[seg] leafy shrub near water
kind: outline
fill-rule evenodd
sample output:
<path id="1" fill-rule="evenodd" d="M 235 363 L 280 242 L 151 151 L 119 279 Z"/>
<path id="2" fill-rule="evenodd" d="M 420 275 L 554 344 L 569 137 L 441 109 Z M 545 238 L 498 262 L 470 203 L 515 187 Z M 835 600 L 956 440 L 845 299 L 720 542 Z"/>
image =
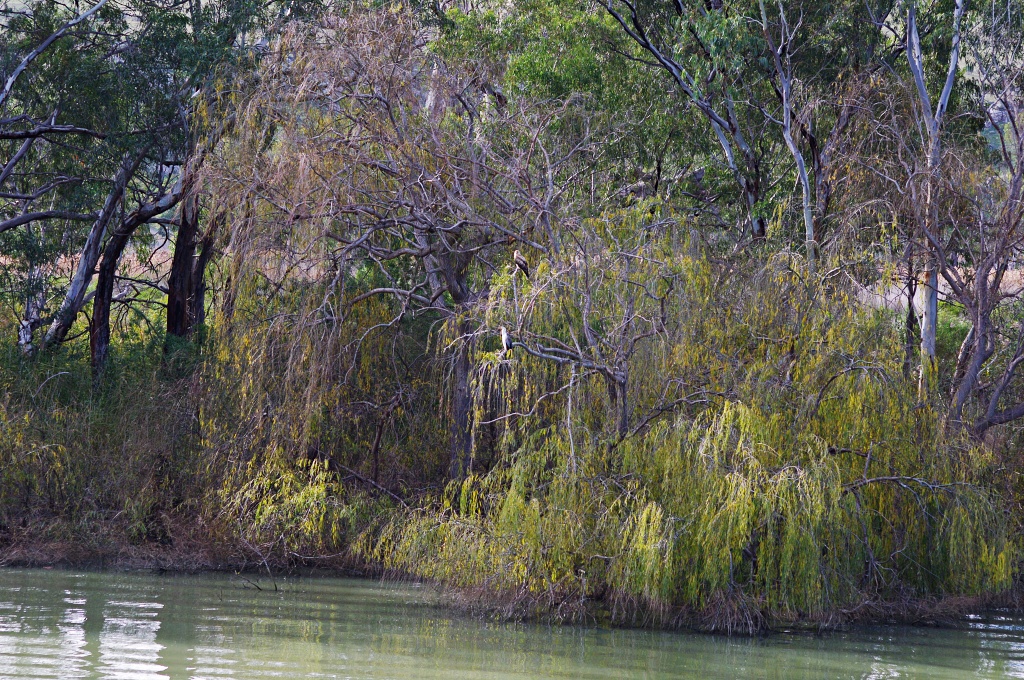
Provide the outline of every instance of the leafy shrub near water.
<path id="1" fill-rule="evenodd" d="M 998 474 L 993 454 L 947 427 L 935 409 L 918 401 L 914 385 L 902 381 L 892 346 L 899 336 L 885 315 L 849 304 L 841 293 L 822 297 L 802 286 L 798 271 L 776 265 L 768 267 L 755 294 L 745 298 L 708 284 L 706 265 L 698 260 L 681 266 L 685 306 L 674 310 L 683 328 L 702 330 L 695 350 L 650 348 L 637 363 L 633 393 L 641 403 L 647 390 L 660 389 L 660 375 L 703 376 L 705 393 L 721 395 L 706 405 L 630 439 L 592 437 L 593 413 L 578 414 L 602 392 L 600 383 L 582 388 L 575 415 L 556 409 L 547 428 L 527 431 L 509 427 L 505 463 L 450 487 L 435 503 L 385 521 L 361 538 L 356 549 L 369 560 L 473 592 L 487 592 L 512 613 L 546 613 L 571 621 L 606 615 L 619 622 L 689 623 L 719 630 L 754 630 L 779 621 L 836 619 L 868 602 L 891 602 L 937 595 L 995 594 L 1011 587 L 1019 549 L 992 483 Z M 496 380 L 513 382 L 515 370 L 530 371 L 530 359 L 519 356 Z M 714 323 L 726 315 L 733 323 Z"/>
<path id="2" fill-rule="evenodd" d="M 193 455 L 194 435 L 189 416 L 189 383 L 163 377 L 160 345 L 149 336 L 125 336 L 103 385 L 95 385 L 80 346 L 72 345 L 64 352 L 33 361 L 26 360 L 13 346 L 4 348 L 0 376 L 0 512 L 4 541 L 56 542 L 67 545 L 72 552 L 109 551 L 115 546 L 167 540 L 167 519 L 170 514 L 194 512 L 200 501 L 203 483 L 201 462 Z"/>
<path id="3" fill-rule="evenodd" d="M 566 457 L 567 443 L 554 437 L 547 447 L 522 455 L 504 474 L 464 481 L 437 509 L 419 511 L 391 522 L 361 546 L 368 556 L 395 568 L 464 588 L 484 588 L 533 613 L 554 611 L 571 620 L 587 616 L 587 600 L 607 599 L 614 619 L 636 623 L 638 614 L 665 623 L 682 614 L 681 621 L 725 629 L 758 629 L 765 623 L 799 618 L 824 619 L 869 597 L 896 598 L 936 593 L 969 594 L 1004 591 L 1010 584 L 1015 551 L 994 498 L 977 488 L 963 487 L 963 475 L 939 465 L 923 466 L 932 486 L 907 479 L 864 483 L 856 469 L 810 437 L 782 435 L 774 419 L 742 405 L 730 405 L 715 417 L 688 427 L 680 423 L 661 427 L 625 451 L 622 465 L 610 466 L 605 451 L 586 451 L 572 466 Z M 898 455 L 880 456 L 874 465 L 887 472 L 922 474 L 921 466 Z M 803 447 L 784 456 L 779 449 L 794 445 Z"/>

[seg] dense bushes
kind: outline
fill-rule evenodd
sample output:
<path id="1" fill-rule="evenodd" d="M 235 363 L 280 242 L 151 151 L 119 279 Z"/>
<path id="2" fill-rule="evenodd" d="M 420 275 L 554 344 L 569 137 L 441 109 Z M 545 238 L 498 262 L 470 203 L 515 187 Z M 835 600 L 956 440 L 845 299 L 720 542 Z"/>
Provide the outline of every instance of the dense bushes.
<path id="1" fill-rule="evenodd" d="M 107 383 L 95 389 L 82 354 L 74 349 L 39 362 L 27 362 L 14 347 L 5 348 L 2 375 L 4 400 L 0 405 L 0 456 L 0 514 L 7 540 L 69 543 L 88 550 L 108 550 L 119 544 L 166 540 L 166 515 L 187 507 L 194 513 L 201 499 L 192 490 L 201 483 L 202 462 L 196 457 L 190 414 L 189 383 L 162 377 L 158 340 L 132 342 L 126 337 Z"/>

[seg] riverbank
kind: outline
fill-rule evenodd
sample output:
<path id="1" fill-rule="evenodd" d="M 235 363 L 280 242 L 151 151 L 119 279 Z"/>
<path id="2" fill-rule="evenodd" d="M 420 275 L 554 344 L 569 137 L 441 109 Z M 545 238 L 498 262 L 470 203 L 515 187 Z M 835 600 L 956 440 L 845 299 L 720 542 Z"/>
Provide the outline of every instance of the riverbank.
<path id="1" fill-rule="evenodd" d="M 452 611 L 480 619 L 508 622 L 531 622 L 638 629 L 670 630 L 745 636 L 784 632 L 820 632 L 840 630 L 850 626 L 883 624 L 940 627 L 959 626 L 967 617 L 996 609 L 1024 613 L 1024 592 L 1019 587 L 998 595 L 973 596 L 913 597 L 892 600 L 866 599 L 854 607 L 808 616 L 782 618 L 759 611 L 753 603 L 722 598 L 701 610 L 688 607 L 649 608 L 635 598 L 606 590 L 598 598 L 568 594 L 555 604 L 524 592 L 497 592 L 479 588 L 456 588 L 434 583 L 442 604 Z M 273 579 L 303 576 L 355 578 L 394 582 L 421 582 L 413 576 L 371 564 L 351 554 L 294 556 L 261 556 L 242 543 L 206 534 L 179 521 L 167 523 L 176 529 L 173 540 L 139 542 L 117 541 L 110 526 L 96 532 L 87 540 L 34 540 L 26 532 L 0 545 L 0 567 L 108 572 L 148 572 L 176 574 L 228 573 Z"/>
<path id="2" fill-rule="evenodd" d="M 67 527 L 41 525 L 20 527 L 8 531 L 0 540 L 0 567 L 87 569 L 91 570 L 176 572 L 190 574 L 213 572 L 288 574 L 298 570 L 319 570 L 341 576 L 374 576 L 380 573 L 348 554 L 284 558 L 277 554 L 261 556 L 254 547 L 235 537 L 181 517 L 162 515 L 160 519 L 161 533 L 159 540 L 130 540 L 122 523 L 115 521 L 93 524 L 86 536 L 67 536 Z"/>
<path id="3" fill-rule="evenodd" d="M 812 296 L 789 275 L 770 269 L 763 274 L 777 283 L 736 304 L 757 338 L 789 337 L 791 321 L 769 310 L 787 309 L 792 300 L 828 310 L 815 313 L 814 346 L 799 372 L 778 343 L 747 338 L 748 329 L 717 338 L 735 357 L 717 364 L 715 380 L 730 387 L 695 410 L 658 418 L 624 439 L 588 415 L 570 428 L 560 426 L 569 410 L 546 413 L 546 427 L 520 421 L 505 432 L 481 426 L 469 470 L 452 469 L 449 414 L 422 400 L 402 409 L 403 430 L 338 401 L 303 402 L 304 381 L 283 382 L 284 367 L 269 360 L 257 366 L 212 342 L 189 355 L 194 364 L 171 362 L 158 344 L 141 343 L 112 362 L 99 386 L 72 349 L 34 361 L 12 354 L 0 372 L 0 562 L 38 566 L 285 573 L 292 569 L 338 570 L 442 585 L 451 606 L 495 619 L 686 629 L 746 634 L 797 627 L 832 629 L 855 621 L 937 622 L 1002 602 L 1020 578 L 1020 479 L 1014 447 L 948 435 L 940 409 L 924 408 L 916 400 L 916 385 L 900 376 L 899 364 L 884 365 L 884 378 L 842 368 L 851 354 L 892 339 L 891 319 Z M 715 299 L 677 311 L 711 333 L 717 327 Z M 476 359 L 516 391 L 508 359 L 484 352 Z"/>

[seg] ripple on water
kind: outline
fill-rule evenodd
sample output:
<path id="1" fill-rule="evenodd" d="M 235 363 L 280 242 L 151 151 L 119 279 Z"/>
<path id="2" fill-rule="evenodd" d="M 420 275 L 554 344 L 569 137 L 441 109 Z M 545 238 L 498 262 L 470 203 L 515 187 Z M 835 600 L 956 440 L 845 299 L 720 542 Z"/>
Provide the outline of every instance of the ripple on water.
<path id="1" fill-rule="evenodd" d="M 0 570 L 0 680 L 39 678 L 126 680 L 253 680 L 259 678 L 351 678 L 439 680 L 497 680 L 539 678 L 654 680 L 665 678 L 728 679 L 746 677 L 785 680 L 841 678 L 1024 678 L 1024 619 L 1003 612 L 969 619 L 960 630 L 869 628 L 823 637 L 783 635 L 758 640 L 635 631 L 618 631 L 493 624 L 451 616 L 431 606 L 429 589 L 387 587 L 369 582 L 324 579 L 282 580 L 258 590 L 247 581 L 222 576 L 162 577 L 127 574 L 78 574 L 50 571 Z"/>

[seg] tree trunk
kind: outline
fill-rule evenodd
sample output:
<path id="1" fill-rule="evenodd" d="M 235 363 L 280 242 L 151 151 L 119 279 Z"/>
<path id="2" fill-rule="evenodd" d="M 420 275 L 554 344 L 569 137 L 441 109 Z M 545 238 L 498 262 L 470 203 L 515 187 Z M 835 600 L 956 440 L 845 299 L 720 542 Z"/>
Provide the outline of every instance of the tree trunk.
<path id="1" fill-rule="evenodd" d="M 785 118 L 784 139 L 796 165 L 798 176 L 802 191 L 802 211 L 805 228 L 805 234 L 806 256 L 809 274 L 813 275 L 816 271 L 817 247 L 815 232 L 814 207 L 812 196 L 812 190 L 803 155 L 798 146 L 791 130 L 791 122 L 792 114 L 788 97 L 789 84 L 786 84 L 784 91 Z"/>
<path id="2" fill-rule="evenodd" d="M 454 368 L 453 417 L 451 427 L 450 479 L 460 479 L 471 473 L 472 459 L 472 401 L 470 389 L 470 381 L 471 365 L 468 346 L 463 345 L 457 351 Z"/>
<path id="3" fill-rule="evenodd" d="M 142 162 L 149 147 L 147 145 L 135 158 L 126 153 L 113 180 L 113 186 L 106 199 L 103 207 L 88 234 L 74 275 L 61 305 L 42 342 L 43 348 L 62 342 L 85 303 L 86 293 L 99 258 L 102 240 L 116 209 L 122 200 L 128 183 Z"/>
<path id="4" fill-rule="evenodd" d="M 97 281 L 93 302 L 93 312 L 90 330 L 90 340 L 91 362 L 94 380 L 98 382 L 101 378 L 109 354 L 110 336 L 110 317 L 118 264 L 134 228 L 126 228 L 123 224 L 121 228 L 112 233 L 104 248 L 99 266 Z"/>
<path id="5" fill-rule="evenodd" d="M 168 284 L 167 313 L 167 337 L 190 338 L 195 322 L 196 302 L 195 278 L 196 260 L 195 254 L 197 243 L 199 208 L 197 196 L 193 195 L 183 199 L 180 214 L 180 221 Z M 170 343 L 165 343 L 165 352 L 171 351 Z"/>
<path id="6" fill-rule="evenodd" d="M 100 269 L 93 301 L 93 312 L 90 329 L 90 340 L 91 362 L 94 381 L 98 382 L 101 378 L 109 352 L 110 334 L 110 316 L 115 278 L 116 260 L 107 258 L 105 253 L 100 265 Z"/>
<path id="7" fill-rule="evenodd" d="M 907 283 L 906 303 L 907 305 L 905 327 L 904 356 L 903 372 L 906 379 L 910 379 L 919 354 L 918 346 L 920 337 L 920 331 L 915 304 L 917 281 L 912 271 L 908 274 Z"/>
<path id="8" fill-rule="evenodd" d="M 993 352 L 993 348 L 989 346 L 984 330 L 988 323 L 980 324 L 976 323 L 969 331 L 960 348 L 951 388 L 950 401 L 949 420 L 954 423 L 962 423 L 964 407 L 977 386 L 978 376 Z M 980 337 L 977 332 L 980 325 L 983 329 Z"/>
<path id="9" fill-rule="evenodd" d="M 130 214 L 125 219 L 111 234 L 103 250 L 99 266 L 99 272 L 93 305 L 93 317 L 90 328 L 90 339 L 91 361 L 95 378 L 100 379 L 109 352 L 110 336 L 110 313 L 117 267 L 121 257 L 132 235 L 139 226 L 146 223 L 153 217 L 172 209 L 181 198 L 180 186 L 158 200 L 141 206 Z"/>
<path id="10" fill-rule="evenodd" d="M 936 346 L 938 287 L 937 268 L 932 260 L 926 264 L 921 287 L 922 315 L 921 330 L 921 370 L 919 386 L 919 395 L 923 399 L 933 394 L 937 380 Z"/>
<path id="11" fill-rule="evenodd" d="M 379 416 L 375 429 L 374 439 L 371 448 L 372 472 L 372 479 L 375 484 L 379 483 L 379 451 L 383 433 L 387 422 L 385 416 Z"/>
<path id="12" fill-rule="evenodd" d="M 212 233 L 207 233 L 200 242 L 201 247 L 193 268 L 191 286 L 193 293 L 190 304 L 189 315 L 193 323 L 192 331 L 205 325 L 205 295 L 207 288 L 205 277 L 205 271 L 214 253 L 214 237 Z"/>
<path id="13" fill-rule="evenodd" d="M 617 380 L 615 384 L 616 390 L 617 424 L 617 432 L 620 439 L 624 438 L 628 433 L 629 429 L 629 415 L 628 396 L 627 389 L 628 385 L 624 376 L 621 380 Z"/>
<path id="14" fill-rule="evenodd" d="M 814 170 L 814 188 L 815 206 L 814 215 L 813 238 L 816 244 L 819 244 L 823 236 L 825 221 L 830 207 L 832 194 L 832 186 L 830 181 L 828 181 L 825 168 L 817 167 Z"/>
<path id="15" fill-rule="evenodd" d="M 24 314 L 19 326 L 18 339 L 18 344 L 23 353 L 27 356 L 35 355 L 36 347 L 34 343 L 34 333 L 42 324 L 42 314 L 46 301 L 46 286 L 45 275 L 40 266 L 34 265 L 30 271 L 28 279 L 28 289 L 26 296 Z"/>
<path id="16" fill-rule="evenodd" d="M 748 214 L 751 226 L 751 231 L 752 235 L 755 240 L 762 240 L 766 237 L 767 231 L 767 227 L 765 219 L 757 213 L 757 204 L 760 200 L 760 190 L 756 183 L 752 182 L 745 182 L 743 189 L 748 206 Z"/>
<path id="17" fill-rule="evenodd" d="M 966 6 L 966 0 L 955 0 L 951 49 L 943 88 L 933 110 L 927 88 L 923 55 L 918 27 L 916 1 L 907 3 L 906 54 L 915 85 L 928 139 L 927 172 L 925 190 L 923 233 L 929 253 L 926 264 L 922 299 L 921 350 L 922 361 L 919 394 L 922 399 L 929 398 L 937 384 L 937 370 L 935 352 L 937 313 L 938 256 L 936 243 L 940 241 L 939 208 L 936 193 L 938 189 L 937 181 L 942 155 L 942 126 L 958 71 L 962 20 Z"/>
<path id="18" fill-rule="evenodd" d="M 794 111 L 792 87 L 793 78 L 789 52 L 793 35 L 789 30 L 781 3 L 779 9 L 782 27 L 779 45 L 777 47 L 771 34 L 764 0 L 759 1 L 764 33 L 772 54 L 781 93 L 783 113 L 782 123 L 784 140 L 794 160 L 802 190 L 802 202 L 805 232 L 806 255 L 809 274 L 814 275 L 816 268 L 817 248 L 811 186 L 804 157 L 794 136 Z"/>

